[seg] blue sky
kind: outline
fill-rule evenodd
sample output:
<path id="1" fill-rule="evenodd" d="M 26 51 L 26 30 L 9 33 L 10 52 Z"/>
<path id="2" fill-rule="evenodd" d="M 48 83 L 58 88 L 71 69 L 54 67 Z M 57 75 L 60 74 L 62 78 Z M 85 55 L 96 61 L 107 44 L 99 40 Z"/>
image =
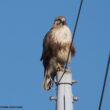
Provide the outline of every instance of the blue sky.
<path id="1" fill-rule="evenodd" d="M 43 38 L 46 33 L 51 27 L 53 23 L 54 18 L 60 15 L 62 15 L 66 17 L 68 25 L 73 33 L 75 18 L 76 20 L 77 11 L 79 4 L 80 0 L 38 0 L 0 0 L 0 105 L 19 105 L 23 106 L 23 110 L 36 110 L 38 109 L 43 110 L 43 109 L 47 110 L 52 109 L 50 110 L 55 110 L 55 103 L 48 100 L 50 95 L 55 96 L 56 91 L 55 90 L 56 87 L 53 87 L 51 91 L 45 92 L 42 87 L 43 75 L 43 68 L 42 64 L 39 59 L 41 55 L 42 49 L 42 42 Z M 79 101 L 74 104 L 74 110 L 94 110 L 98 109 L 98 106 L 102 87 L 106 66 L 108 54 L 110 50 L 110 13 L 109 15 L 110 5 L 109 7 L 110 1 L 108 0 L 84 0 L 83 8 L 82 9 L 79 23 L 77 29 L 74 41 L 74 44 L 76 48 L 76 54 L 72 61 L 71 66 L 73 74 L 73 78 L 79 82 L 72 87 L 75 95 L 79 97 Z M 109 74 L 105 93 L 103 103 L 103 110 L 110 110 L 110 103 L 109 105 L 110 99 L 110 74 Z"/>

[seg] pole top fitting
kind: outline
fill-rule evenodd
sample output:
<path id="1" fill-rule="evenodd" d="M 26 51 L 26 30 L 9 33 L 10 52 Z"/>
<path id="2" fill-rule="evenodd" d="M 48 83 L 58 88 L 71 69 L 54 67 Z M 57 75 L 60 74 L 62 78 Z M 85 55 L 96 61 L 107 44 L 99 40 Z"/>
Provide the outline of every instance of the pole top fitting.
<path id="1" fill-rule="evenodd" d="M 78 82 L 76 80 L 72 80 L 72 84 L 74 84 Z"/>
<path id="2" fill-rule="evenodd" d="M 53 100 L 56 101 L 57 99 L 57 97 L 55 96 L 50 96 L 49 98 L 52 102 Z"/>
<path id="3" fill-rule="evenodd" d="M 77 96 L 73 96 L 73 102 L 78 101 L 78 97 Z"/>

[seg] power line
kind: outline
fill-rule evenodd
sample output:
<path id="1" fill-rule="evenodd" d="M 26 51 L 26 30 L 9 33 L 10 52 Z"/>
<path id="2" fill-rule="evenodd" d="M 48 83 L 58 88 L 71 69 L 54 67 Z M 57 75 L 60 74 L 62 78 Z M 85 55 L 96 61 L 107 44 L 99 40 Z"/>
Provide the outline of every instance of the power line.
<path id="1" fill-rule="evenodd" d="M 98 110 L 101 110 L 102 104 L 103 99 L 105 90 L 107 79 L 107 78 L 109 71 L 110 59 L 110 52 L 109 55 L 107 65 L 106 69 L 105 76 L 103 84 L 102 93 L 101 94 L 99 106 Z"/>
<path id="2" fill-rule="evenodd" d="M 70 48 L 68 54 L 67 60 L 65 66 L 64 71 L 61 77 L 58 82 L 59 83 L 64 75 L 65 74 L 68 63 L 69 57 L 70 54 L 73 41 L 73 39 L 74 39 L 77 26 L 79 20 L 80 14 L 82 8 L 83 0 L 81 0 L 80 3 L 79 10 L 78 11 L 77 18 L 75 23 L 75 27 L 73 33 L 72 40 L 70 46 Z"/>

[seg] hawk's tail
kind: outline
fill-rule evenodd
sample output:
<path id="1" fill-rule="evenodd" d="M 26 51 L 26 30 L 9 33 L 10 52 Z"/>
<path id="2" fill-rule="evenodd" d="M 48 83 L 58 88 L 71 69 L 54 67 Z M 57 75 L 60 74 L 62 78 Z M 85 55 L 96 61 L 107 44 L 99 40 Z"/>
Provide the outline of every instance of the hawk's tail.
<path id="1" fill-rule="evenodd" d="M 48 66 L 45 68 L 44 73 L 44 81 L 43 86 L 45 90 L 50 90 L 53 85 L 54 78 L 56 75 L 57 66 L 57 62 L 56 58 L 52 57 L 54 58 L 50 58 L 52 59 L 50 60 Z"/>
<path id="2" fill-rule="evenodd" d="M 49 90 L 50 90 L 53 85 L 53 81 L 51 76 L 46 69 L 45 73 L 43 85 L 43 88 L 48 91 Z"/>

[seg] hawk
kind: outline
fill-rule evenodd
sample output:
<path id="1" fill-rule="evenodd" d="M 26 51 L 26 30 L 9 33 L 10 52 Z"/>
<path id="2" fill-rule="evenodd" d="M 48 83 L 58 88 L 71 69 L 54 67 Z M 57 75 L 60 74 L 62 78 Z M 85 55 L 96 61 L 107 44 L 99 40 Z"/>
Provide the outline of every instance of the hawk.
<path id="1" fill-rule="evenodd" d="M 75 49 L 72 43 L 72 47 L 71 45 L 70 47 L 72 39 L 72 34 L 68 26 L 67 25 L 65 17 L 61 16 L 58 16 L 54 21 L 52 28 L 48 31 L 43 40 L 43 50 L 42 55 L 40 60 L 43 61 L 44 71 L 44 79 L 43 86 L 45 90 L 47 90 L 51 89 L 51 88 L 53 84 L 54 77 L 56 76 L 57 71 L 58 71 L 62 68 L 63 68 L 65 64 L 67 61 L 67 59 L 69 51 L 70 50 L 69 58 L 68 60 L 68 64 L 71 60 L 71 57 L 74 56 L 75 52 Z"/>

